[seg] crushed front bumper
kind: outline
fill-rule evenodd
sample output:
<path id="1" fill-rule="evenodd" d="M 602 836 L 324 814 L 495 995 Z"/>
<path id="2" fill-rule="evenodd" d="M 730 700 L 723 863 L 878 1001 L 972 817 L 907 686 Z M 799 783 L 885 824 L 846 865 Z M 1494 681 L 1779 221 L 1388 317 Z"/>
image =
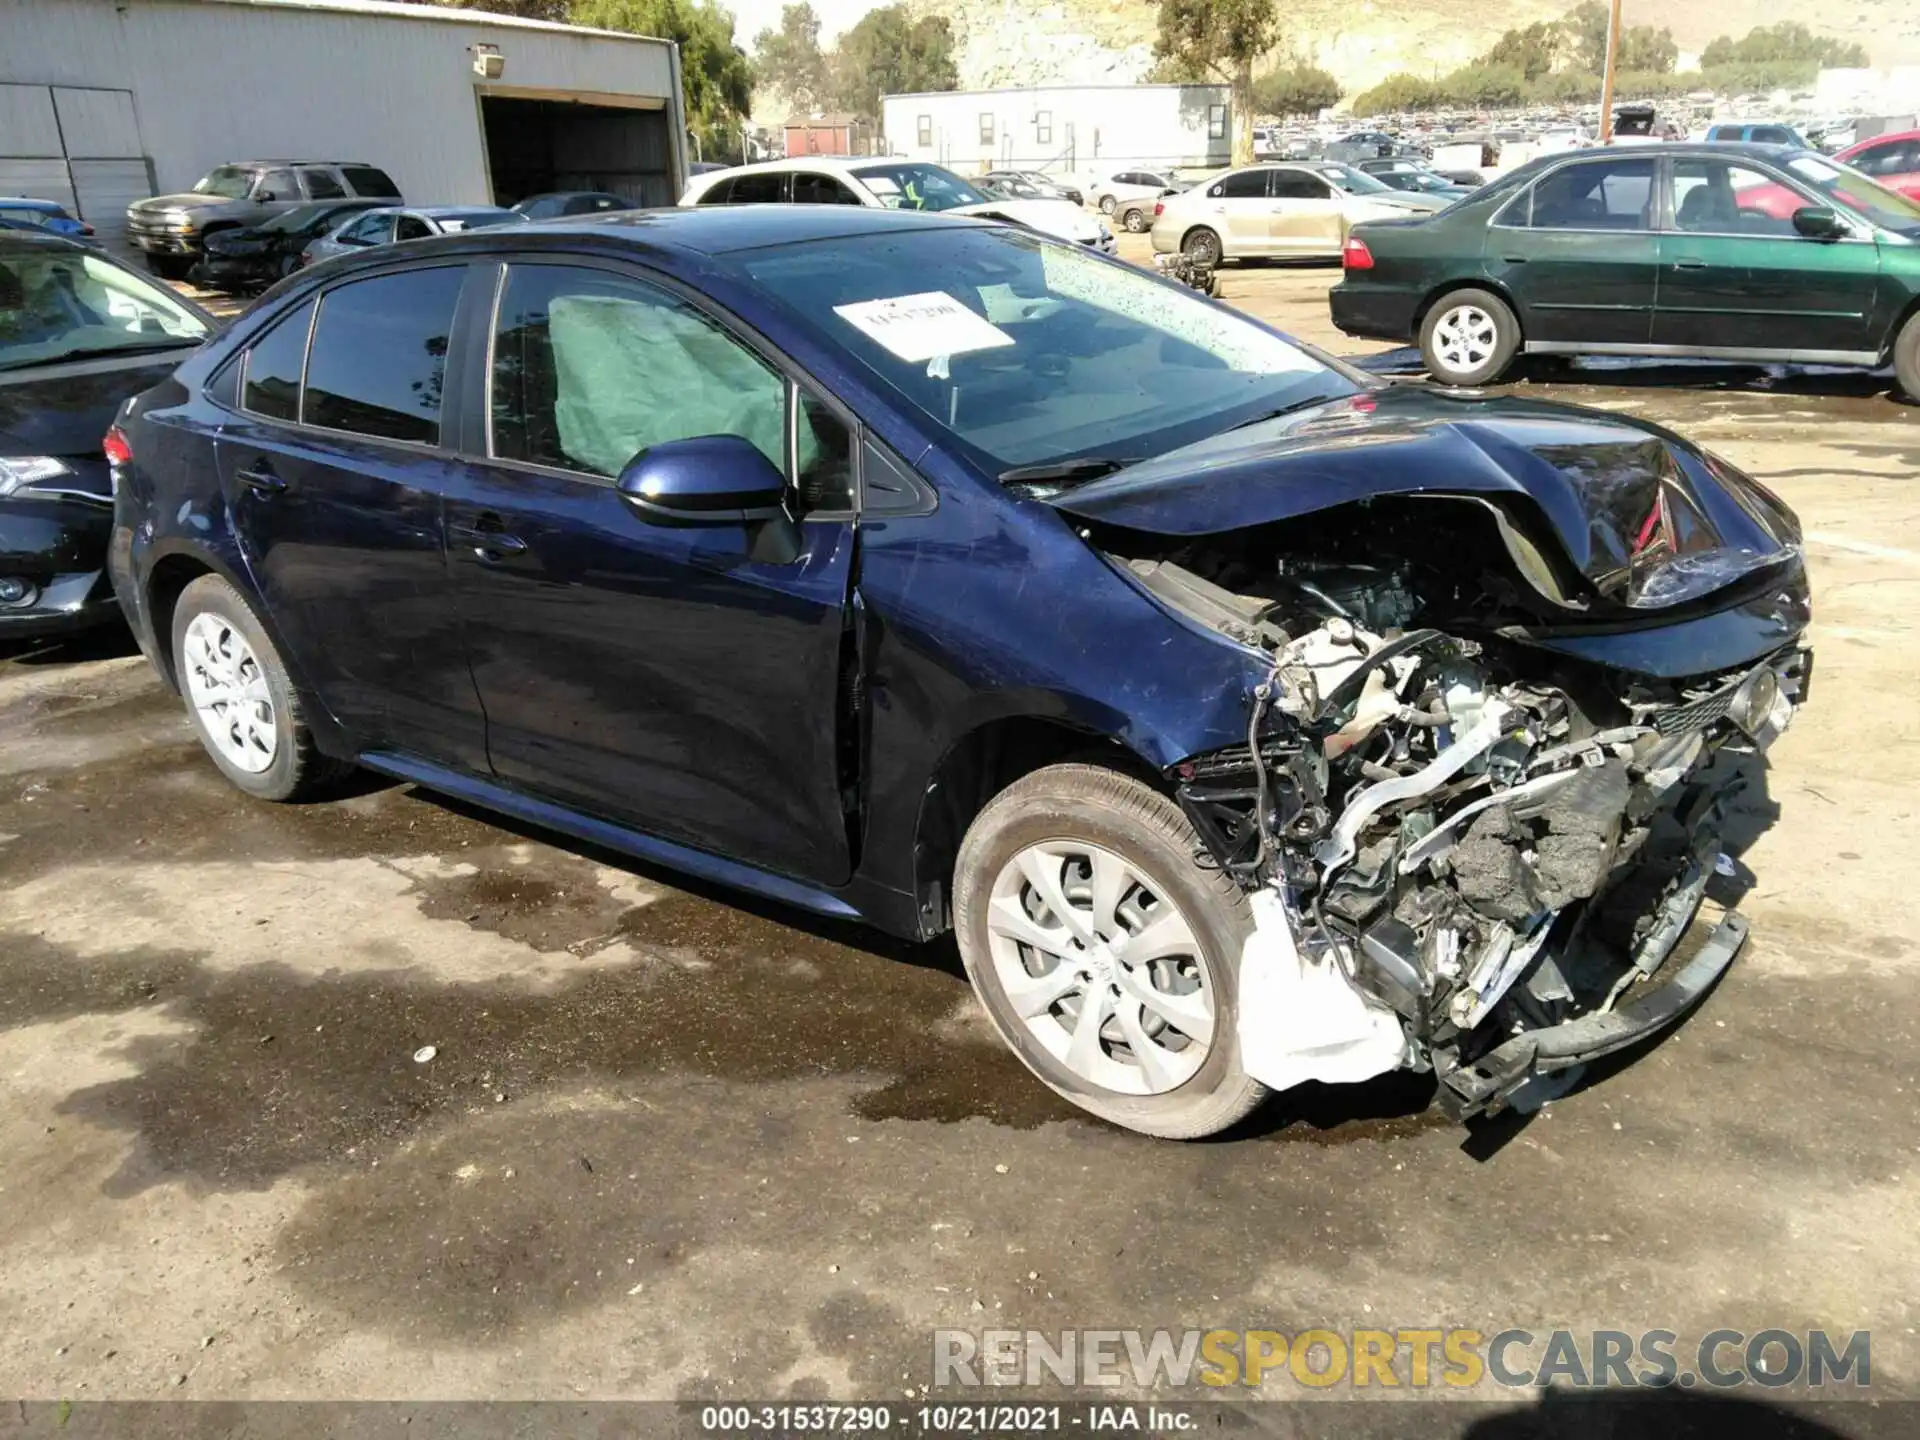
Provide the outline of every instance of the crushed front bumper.
<path id="1" fill-rule="evenodd" d="M 1733 962 L 1749 935 L 1749 922 L 1736 912 L 1727 912 L 1697 953 L 1668 980 L 1619 1008 L 1592 1013 L 1556 1026 L 1523 1032 L 1473 1062 L 1442 1073 L 1438 1101 L 1443 1111 L 1457 1121 L 1500 1110 L 1512 1094 L 1536 1076 L 1553 1074 L 1599 1058 L 1658 1033 L 1675 1024 L 1701 1000 Z"/>

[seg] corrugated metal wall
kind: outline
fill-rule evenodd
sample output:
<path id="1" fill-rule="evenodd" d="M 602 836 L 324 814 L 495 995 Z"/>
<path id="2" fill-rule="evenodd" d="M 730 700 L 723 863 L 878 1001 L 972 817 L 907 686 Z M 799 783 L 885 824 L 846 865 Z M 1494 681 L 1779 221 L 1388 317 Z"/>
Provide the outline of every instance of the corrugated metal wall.
<path id="1" fill-rule="evenodd" d="M 363 160 L 385 168 L 416 203 L 486 203 L 491 199 L 476 90 L 662 104 L 679 114 L 670 47 L 663 42 L 578 35 L 447 19 L 428 9 L 400 15 L 224 3 L 219 0 L 142 0 L 119 8 L 110 0 L 0 0 L 0 81 L 34 87 L 69 86 L 128 92 L 158 191 L 182 190 L 223 160 L 265 157 Z M 0 156 L 15 154 L 39 120 L 0 101 Z M 469 46 L 494 44 L 505 58 L 505 74 L 490 85 L 474 74 Z M 106 108 L 81 106 L 74 113 L 83 129 L 112 123 Z"/>

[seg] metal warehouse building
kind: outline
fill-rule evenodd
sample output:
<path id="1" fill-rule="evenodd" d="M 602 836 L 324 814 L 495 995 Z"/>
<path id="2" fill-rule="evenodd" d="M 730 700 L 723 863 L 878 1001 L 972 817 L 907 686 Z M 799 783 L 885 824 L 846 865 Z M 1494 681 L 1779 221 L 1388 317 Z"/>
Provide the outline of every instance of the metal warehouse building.
<path id="1" fill-rule="evenodd" d="M 1227 87 L 1212 85 L 1092 85 L 890 95 L 883 98 L 883 131 L 889 152 L 966 171 L 1013 168 L 1088 175 L 1133 169 L 1218 168 L 1231 161 L 1231 120 Z"/>
<path id="2" fill-rule="evenodd" d="M 59 200 L 117 243 L 129 201 L 185 189 L 222 161 L 259 158 L 363 161 L 386 169 L 413 203 L 504 203 L 549 189 L 605 189 L 649 204 L 671 204 L 684 186 L 685 158 L 678 50 L 671 42 L 480 13 L 372 0 L 0 0 L 0 193 Z"/>

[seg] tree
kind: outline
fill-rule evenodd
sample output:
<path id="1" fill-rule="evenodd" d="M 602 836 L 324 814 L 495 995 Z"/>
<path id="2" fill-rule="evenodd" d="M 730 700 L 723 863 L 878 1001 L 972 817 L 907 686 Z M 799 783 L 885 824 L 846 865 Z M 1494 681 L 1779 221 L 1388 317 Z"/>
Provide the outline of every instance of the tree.
<path id="1" fill-rule="evenodd" d="M 455 8 L 481 10 L 496 14 L 563 23 L 569 20 L 570 0 L 407 0 L 407 3 L 440 5 Z"/>
<path id="2" fill-rule="evenodd" d="M 1583 72 L 1597 76 L 1604 72 L 1607 55 L 1607 38 L 1610 20 L 1609 8 L 1599 0 L 1586 0 L 1569 13 L 1564 22 L 1574 65 Z M 1620 51 L 1616 58 L 1616 71 L 1671 72 L 1677 62 L 1678 48 L 1667 28 L 1623 27 L 1620 37 Z"/>
<path id="3" fill-rule="evenodd" d="M 1813 34 L 1806 26 L 1793 22 L 1781 22 L 1771 27 L 1756 27 L 1739 41 L 1723 36 L 1711 41 L 1701 55 L 1702 69 L 1712 69 L 1739 64 L 1761 65 L 1785 62 L 1806 66 L 1810 73 L 1822 67 L 1862 67 L 1868 64 L 1868 57 L 1862 46 Z"/>
<path id="4" fill-rule="evenodd" d="M 629 32 L 675 41 L 680 48 L 683 89 L 688 127 L 699 135 L 703 153 L 714 148 L 729 154 L 740 148 L 739 125 L 750 111 L 753 76 L 749 61 L 734 41 L 734 19 L 730 12 L 709 0 L 573 0 L 570 18 L 574 24 Z"/>
<path id="5" fill-rule="evenodd" d="M 1154 54 L 1162 60 L 1177 59 L 1228 83 L 1234 122 L 1231 158 L 1233 164 L 1247 164 L 1253 160 L 1252 122 L 1254 109 L 1253 62 L 1272 47 L 1278 31 L 1276 0 L 1160 0 Z"/>
<path id="6" fill-rule="evenodd" d="M 957 89 L 958 83 L 951 29 L 945 17 L 929 15 L 914 19 L 904 4 L 893 4 L 872 10 L 842 36 L 831 64 L 831 88 L 840 107 L 868 119 L 879 119 L 882 95 Z"/>
<path id="7" fill-rule="evenodd" d="M 1528 26 L 1507 30 L 1481 58 L 1479 63 L 1517 68 L 1529 82 L 1536 80 L 1552 71 L 1569 49 L 1569 35 L 1560 22 L 1540 21 Z"/>
<path id="8" fill-rule="evenodd" d="M 1441 100 L 1435 83 L 1412 73 L 1401 72 L 1389 76 L 1375 86 L 1355 97 L 1353 107 L 1356 116 L 1363 117 L 1435 108 Z"/>
<path id="9" fill-rule="evenodd" d="M 763 28 L 753 42 L 756 81 L 781 92 L 802 112 L 820 108 L 828 98 L 828 62 L 819 42 L 821 23 L 811 4 L 803 2 L 783 6 L 779 29 Z"/>
<path id="10" fill-rule="evenodd" d="M 1443 103 L 1474 108 L 1492 108 L 1520 104 L 1526 93 L 1526 76 L 1516 66 L 1476 63 L 1458 69 L 1441 79 L 1436 86 Z"/>
<path id="11" fill-rule="evenodd" d="M 1260 76 L 1253 85 L 1253 104 L 1259 114 L 1280 116 L 1311 115 L 1337 104 L 1343 93 L 1339 84 L 1327 71 L 1308 64 L 1297 63 Z"/>

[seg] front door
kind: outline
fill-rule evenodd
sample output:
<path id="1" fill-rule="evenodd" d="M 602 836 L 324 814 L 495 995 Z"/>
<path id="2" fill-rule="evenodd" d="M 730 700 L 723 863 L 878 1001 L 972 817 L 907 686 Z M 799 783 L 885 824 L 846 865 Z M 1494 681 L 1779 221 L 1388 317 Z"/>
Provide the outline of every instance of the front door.
<path id="1" fill-rule="evenodd" d="M 336 285 L 281 319 L 247 350 L 238 380 L 238 413 L 216 444 L 221 479 L 243 555 L 274 625 L 321 702 L 363 749 L 396 749 L 483 771 L 485 728 L 448 598 L 441 520 L 441 492 L 458 465 L 440 444 L 445 356 L 465 266 L 449 265 L 376 276 Z"/>
<path id="2" fill-rule="evenodd" d="M 476 456 L 448 503 L 449 554 L 475 681 L 486 713 L 491 767 L 505 781 L 604 817 L 821 884 L 844 882 L 851 870 L 840 771 L 843 660 L 855 543 L 848 426 L 723 326 L 671 291 L 623 271 L 562 264 L 509 265 L 494 322 L 489 419 L 465 432 Z M 752 526 L 671 528 L 644 522 L 614 488 L 614 479 L 638 451 L 667 440 L 722 433 L 747 437 L 794 479 L 793 505 L 804 512 L 797 555 L 765 554 Z"/>
<path id="3" fill-rule="evenodd" d="M 1516 297 L 1524 340 L 1561 347 L 1646 345 L 1651 337 L 1658 260 L 1656 160 L 1645 156 L 1576 161 L 1550 171 L 1500 213 L 1486 232 L 1485 266 L 1489 275 Z"/>
<path id="4" fill-rule="evenodd" d="M 1324 178 L 1299 169 L 1276 169 L 1272 175 L 1269 230 L 1275 253 L 1336 254 L 1344 243 L 1342 202 Z"/>
<path id="5" fill-rule="evenodd" d="M 1661 237 L 1659 290 L 1654 328 L 1655 343 L 1699 350 L 1744 350 L 1778 357 L 1859 356 L 1877 349 L 1874 316 L 1880 253 L 1870 234 L 1824 239 L 1799 235 L 1791 217 L 1796 208 L 1827 203 L 1746 164 L 1717 159 L 1677 159 L 1671 164 L 1671 228 Z"/>

